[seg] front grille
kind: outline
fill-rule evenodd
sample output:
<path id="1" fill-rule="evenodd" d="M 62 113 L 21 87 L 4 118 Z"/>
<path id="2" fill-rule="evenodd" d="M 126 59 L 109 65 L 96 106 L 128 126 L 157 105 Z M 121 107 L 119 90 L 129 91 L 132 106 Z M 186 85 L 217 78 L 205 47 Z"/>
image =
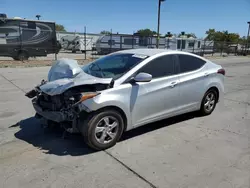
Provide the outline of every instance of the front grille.
<path id="1" fill-rule="evenodd" d="M 54 96 L 50 96 L 43 93 L 39 95 L 37 100 L 37 104 L 44 110 L 60 111 L 60 109 L 62 109 L 64 102 L 62 99 L 62 96 L 58 95 Z"/>

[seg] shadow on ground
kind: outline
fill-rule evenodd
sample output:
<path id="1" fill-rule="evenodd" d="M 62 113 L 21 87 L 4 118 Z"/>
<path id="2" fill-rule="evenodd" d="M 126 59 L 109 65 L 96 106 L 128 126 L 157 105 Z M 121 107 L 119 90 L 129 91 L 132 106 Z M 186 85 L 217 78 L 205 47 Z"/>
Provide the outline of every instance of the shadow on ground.
<path id="1" fill-rule="evenodd" d="M 94 152 L 93 150 L 89 149 L 85 143 L 84 142 L 83 138 L 80 134 L 78 135 L 73 135 L 68 134 L 67 138 L 65 140 L 62 136 L 64 131 L 59 128 L 57 129 L 45 129 L 41 127 L 40 122 L 39 120 L 33 117 L 29 118 L 21 121 L 16 124 L 11 126 L 11 127 L 15 127 L 19 126 L 20 130 L 19 131 L 15 133 L 15 137 L 21 140 L 23 140 L 42 150 L 44 153 L 48 154 L 52 154 L 60 156 L 69 155 L 73 156 L 77 156 L 89 154 Z"/>
<path id="2" fill-rule="evenodd" d="M 62 139 L 63 131 L 59 129 L 55 130 L 49 130 L 45 131 L 41 128 L 39 120 L 33 117 L 29 118 L 21 121 L 14 125 L 10 126 L 10 128 L 15 127 L 20 127 L 19 131 L 15 133 L 15 137 L 21 140 L 23 140 L 42 150 L 45 154 L 52 154 L 60 156 L 68 155 L 75 156 L 85 155 L 95 152 L 89 148 L 84 142 L 83 137 L 79 134 L 70 134 L 66 139 Z M 190 113 L 183 115 L 157 122 L 146 125 L 132 130 L 125 133 L 122 137 L 121 142 L 140 135 L 180 122 L 197 117 L 196 113 Z"/>

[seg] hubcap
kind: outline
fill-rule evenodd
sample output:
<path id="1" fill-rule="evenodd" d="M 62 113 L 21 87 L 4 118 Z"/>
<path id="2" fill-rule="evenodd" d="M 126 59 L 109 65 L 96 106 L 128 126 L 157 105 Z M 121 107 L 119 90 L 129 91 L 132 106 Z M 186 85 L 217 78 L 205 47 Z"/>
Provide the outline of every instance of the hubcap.
<path id="1" fill-rule="evenodd" d="M 214 93 L 210 92 L 212 93 L 208 93 L 205 99 L 205 101 L 204 106 L 206 111 L 209 112 L 212 110 L 213 110 L 215 103 L 215 97 Z"/>
<path id="2" fill-rule="evenodd" d="M 97 125 L 95 129 L 95 137 L 98 142 L 102 144 L 106 144 L 110 142 L 116 137 L 118 130 L 118 125 L 119 125 L 118 121 L 115 117 L 111 116 L 107 116 L 103 118 L 97 123 Z"/>

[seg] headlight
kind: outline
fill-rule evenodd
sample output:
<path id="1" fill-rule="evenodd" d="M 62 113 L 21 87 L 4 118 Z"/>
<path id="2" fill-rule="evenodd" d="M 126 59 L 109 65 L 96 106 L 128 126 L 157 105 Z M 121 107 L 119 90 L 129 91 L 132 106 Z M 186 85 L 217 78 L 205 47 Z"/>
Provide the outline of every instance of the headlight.
<path id="1" fill-rule="evenodd" d="M 82 102 L 86 100 L 94 97 L 100 94 L 101 93 L 84 93 L 81 98 L 79 102 Z"/>

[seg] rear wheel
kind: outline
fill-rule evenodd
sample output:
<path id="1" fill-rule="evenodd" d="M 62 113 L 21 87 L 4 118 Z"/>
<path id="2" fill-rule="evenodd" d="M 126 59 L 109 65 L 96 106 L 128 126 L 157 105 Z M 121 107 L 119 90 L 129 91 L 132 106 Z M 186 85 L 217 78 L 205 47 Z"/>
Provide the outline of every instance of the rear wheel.
<path id="1" fill-rule="evenodd" d="M 208 115 L 212 113 L 216 106 L 217 100 L 218 102 L 218 94 L 216 90 L 215 89 L 211 89 L 207 91 L 204 96 L 201 104 L 200 111 L 201 115 Z"/>
<path id="2" fill-rule="evenodd" d="M 24 51 L 20 51 L 17 57 L 18 60 L 23 61 L 24 60 L 28 60 L 29 56 L 27 52 Z"/>
<path id="3" fill-rule="evenodd" d="M 96 113 L 94 114 L 87 119 L 81 126 L 81 133 L 83 134 L 85 141 L 88 145 L 90 147 L 96 150 L 103 150 L 111 147 L 115 145 L 116 143 L 120 138 L 123 132 L 124 126 L 124 122 L 122 117 L 120 113 L 114 110 L 103 110 Z"/>

